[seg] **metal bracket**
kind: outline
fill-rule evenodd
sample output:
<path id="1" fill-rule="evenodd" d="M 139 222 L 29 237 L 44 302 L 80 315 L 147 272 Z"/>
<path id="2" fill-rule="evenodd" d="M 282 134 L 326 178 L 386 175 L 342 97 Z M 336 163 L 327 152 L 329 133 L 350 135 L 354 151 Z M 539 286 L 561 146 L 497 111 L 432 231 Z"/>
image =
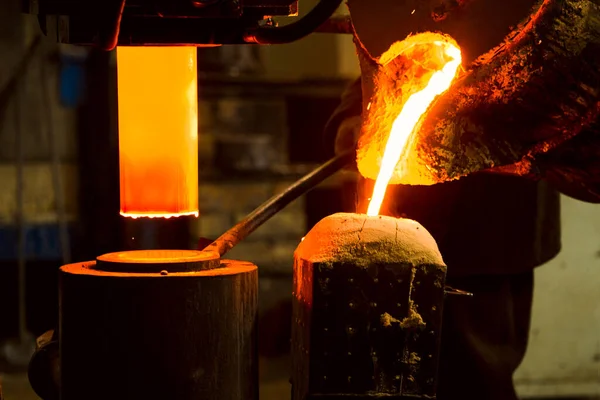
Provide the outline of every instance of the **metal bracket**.
<path id="1" fill-rule="evenodd" d="M 469 292 L 454 288 L 446 285 L 444 291 L 445 295 L 457 295 L 462 296 L 473 297 L 473 294 Z"/>

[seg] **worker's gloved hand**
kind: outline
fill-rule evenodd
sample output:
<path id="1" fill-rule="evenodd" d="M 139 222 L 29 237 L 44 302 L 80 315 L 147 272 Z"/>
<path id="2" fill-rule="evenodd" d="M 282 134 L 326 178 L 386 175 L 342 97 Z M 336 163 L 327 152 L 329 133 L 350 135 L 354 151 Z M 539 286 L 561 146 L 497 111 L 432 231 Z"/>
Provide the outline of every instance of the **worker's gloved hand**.
<path id="1" fill-rule="evenodd" d="M 338 129 L 335 141 L 335 154 L 338 155 L 346 151 L 356 149 L 357 143 L 360 136 L 362 121 L 361 116 L 354 116 L 344 120 L 340 125 Z M 355 171 L 357 171 L 357 166 L 355 161 L 349 165 L 344 169 Z"/>
<path id="2" fill-rule="evenodd" d="M 543 172 L 541 167 L 539 164 L 528 158 L 524 158 L 524 159 L 516 163 L 484 170 L 477 172 L 480 173 L 488 173 L 505 175 L 518 176 L 529 179 L 534 180 L 538 180 L 543 179 Z"/>

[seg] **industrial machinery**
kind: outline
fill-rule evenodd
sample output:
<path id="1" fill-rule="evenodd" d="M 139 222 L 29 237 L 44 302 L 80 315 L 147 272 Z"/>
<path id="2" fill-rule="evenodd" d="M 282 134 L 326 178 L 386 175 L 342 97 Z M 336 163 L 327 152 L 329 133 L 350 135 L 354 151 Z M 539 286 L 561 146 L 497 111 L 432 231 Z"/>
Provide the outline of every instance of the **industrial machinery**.
<path id="1" fill-rule="evenodd" d="M 268 202 L 203 250 L 143 250 L 101 255 L 94 261 L 63 266 L 60 271 L 59 322 L 57 329 L 39 338 L 38 349 L 30 364 L 30 381 L 35 391 L 44 399 L 213 399 L 218 400 L 255 399 L 259 396 L 256 355 L 258 268 L 250 263 L 222 260 L 226 252 L 280 209 L 351 161 L 351 153 L 335 158 Z M 169 218 L 184 215 L 198 215 L 198 141 L 196 47 L 246 43 L 253 44 L 288 43 L 310 34 L 327 20 L 340 4 L 340 0 L 322 0 L 306 16 L 280 29 L 269 17 L 297 15 L 297 0 L 113 1 L 86 3 L 48 0 L 25 3 L 25 11 L 37 15 L 42 32 L 62 43 L 96 46 L 106 51 L 116 49 L 118 68 L 121 215 L 133 218 Z"/>
<path id="2" fill-rule="evenodd" d="M 62 43 L 97 46 L 108 51 L 117 47 L 121 168 L 121 214 L 132 218 L 197 215 L 197 103 L 194 47 L 233 44 L 273 44 L 293 42 L 313 32 L 355 33 L 364 76 L 365 108 L 368 125 L 380 133 L 387 129 L 370 99 L 377 99 L 376 81 L 394 69 L 396 55 L 385 60 L 387 48 L 411 32 L 437 29 L 452 34 L 470 62 L 493 47 L 528 13 L 533 3 L 515 9 L 514 15 L 500 14 L 496 33 L 482 38 L 474 21 L 506 8 L 502 2 L 348 0 L 352 19 L 330 19 L 342 0 L 321 0 L 305 17 L 279 28 L 270 17 L 296 15 L 298 0 L 110 0 L 93 2 L 49 0 L 25 1 L 25 12 L 37 14 L 42 31 Z M 198 251 L 181 250 L 129 252 L 101 255 L 94 261 L 61 267 L 60 318 L 58 330 L 42 338 L 30 367 L 30 382 L 42 398 L 70 400 L 130 399 L 223 400 L 258 398 L 256 367 L 257 266 L 247 263 L 222 260 L 223 255 L 281 208 L 355 159 L 354 151 L 335 158 L 272 199 L 210 245 Z M 464 293 L 445 289 L 445 267 L 434 242 L 422 228 L 405 220 L 379 220 L 376 214 L 363 217 L 361 229 L 348 229 L 362 216 L 334 216 L 321 222 L 295 254 L 293 400 L 356 398 L 435 399 L 436 367 L 444 292 Z M 512 164 L 529 152 L 516 137 L 474 139 L 462 131 L 466 124 L 450 127 L 463 140 L 449 156 L 446 142 L 429 151 L 418 141 L 416 153 L 435 166 L 424 181 L 428 184 L 494 166 Z M 557 17 L 568 1 L 551 0 L 558 9 L 540 8 L 539 19 L 545 23 Z M 399 14 L 416 15 L 406 29 L 391 30 Z M 374 241 L 360 238 L 366 223 L 379 238 Z M 523 46 L 539 38 L 525 35 L 518 44 Z M 474 73 L 459 81 L 459 85 L 472 85 Z M 431 135 L 435 140 L 452 141 L 453 135 Z M 494 73 L 479 65 L 475 71 L 489 77 Z M 443 100 L 462 104 L 457 94 Z M 588 100 L 599 94 L 588 91 L 582 97 Z M 377 224 L 394 226 L 388 233 Z M 461 119 L 476 115 L 464 110 Z M 454 73 L 461 59 L 454 56 Z M 147 88 L 148 78 L 159 86 Z M 168 132 L 169 142 L 158 140 Z M 378 256 L 364 251 L 379 249 Z M 342 258 L 336 250 L 348 249 Z M 167 59 L 170 63 L 152 62 Z"/>
<path id="3" fill-rule="evenodd" d="M 98 2 L 85 2 L 50 0 L 25 1 L 25 12 L 38 15 L 41 29 L 59 42 L 86 45 L 96 45 L 109 51 L 116 46 L 180 45 L 205 46 L 252 43 L 268 44 L 287 43 L 297 40 L 311 33 L 324 23 L 341 4 L 342 0 L 323 0 L 304 18 L 287 26 L 279 28 L 275 27 L 271 16 L 293 16 L 297 14 L 299 0 L 161 0 L 157 1 L 141 0 L 113 0 Z"/>

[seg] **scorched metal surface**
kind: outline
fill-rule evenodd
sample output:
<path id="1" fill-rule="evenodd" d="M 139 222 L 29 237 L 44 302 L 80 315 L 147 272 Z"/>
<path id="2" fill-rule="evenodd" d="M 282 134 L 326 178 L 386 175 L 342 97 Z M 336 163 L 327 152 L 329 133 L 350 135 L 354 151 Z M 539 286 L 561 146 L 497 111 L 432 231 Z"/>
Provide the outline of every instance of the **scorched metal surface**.
<path id="1" fill-rule="evenodd" d="M 233 400 L 258 398 L 256 346 L 257 300 L 257 266 L 246 262 L 222 261 L 218 268 L 193 270 L 185 272 L 168 272 L 164 266 L 153 272 L 113 272 L 98 270 L 96 262 L 90 262 L 66 265 L 60 269 L 60 322 L 59 327 L 61 386 L 61 400 L 94 400 L 119 399 Z"/>

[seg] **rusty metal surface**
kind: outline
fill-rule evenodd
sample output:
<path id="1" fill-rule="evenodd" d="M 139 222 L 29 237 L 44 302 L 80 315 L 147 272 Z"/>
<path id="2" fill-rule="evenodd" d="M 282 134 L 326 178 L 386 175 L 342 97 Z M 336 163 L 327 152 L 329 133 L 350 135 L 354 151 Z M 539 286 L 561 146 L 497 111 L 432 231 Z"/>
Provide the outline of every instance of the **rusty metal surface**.
<path id="1" fill-rule="evenodd" d="M 61 394 L 61 400 L 125 400 L 136 399 L 159 400 L 169 399 L 188 400 L 256 400 L 258 396 L 257 353 L 256 349 L 258 273 L 256 265 L 239 261 L 221 261 L 226 265 L 216 270 L 163 275 L 159 274 L 134 274 L 101 272 L 90 269 L 92 262 L 62 266 L 60 273 L 60 314 L 59 323 Z"/>
<path id="2" fill-rule="evenodd" d="M 440 31 L 454 37 L 463 50 L 463 58 L 467 63 L 501 43 L 506 35 L 522 20 L 530 14 L 537 0 L 507 0 L 503 1 L 491 0 L 388 0 L 348 0 L 348 5 L 357 36 L 372 57 L 377 58 L 389 48 L 392 43 L 403 39 L 410 34 L 428 31 Z"/>
<path id="3" fill-rule="evenodd" d="M 416 267 L 401 264 L 371 265 L 367 268 L 345 263 L 314 263 L 298 259 L 295 268 L 295 296 L 293 335 L 293 400 L 338 399 L 347 396 L 358 399 L 384 398 L 405 399 L 433 399 L 435 395 L 444 292 L 445 270 L 424 265 Z M 300 289 L 304 298 L 312 298 L 308 303 L 296 300 Z M 307 368 L 303 374 L 302 365 Z"/>

